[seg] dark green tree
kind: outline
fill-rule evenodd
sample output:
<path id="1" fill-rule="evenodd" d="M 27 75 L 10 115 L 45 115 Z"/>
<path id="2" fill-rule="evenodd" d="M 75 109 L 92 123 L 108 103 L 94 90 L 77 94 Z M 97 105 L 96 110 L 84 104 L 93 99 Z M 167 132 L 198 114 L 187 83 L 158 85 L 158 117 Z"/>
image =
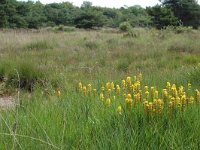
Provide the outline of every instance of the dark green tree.
<path id="1" fill-rule="evenodd" d="M 164 6 L 172 10 L 173 11 L 175 16 L 181 20 L 183 25 L 186 26 L 192 26 L 194 28 L 198 28 L 198 27 L 200 24 L 200 7 L 197 1 L 195 0 L 160 0 L 163 5 Z"/>
<path id="2" fill-rule="evenodd" d="M 179 21 L 178 18 L 176 18 L 171 10 L 165 7 L 164 7 L 157 5 L 153 7 L 149 7 L 146 9 L 148 13 L 151 17 L 153 24 L 156 28 L 161 29 L 167 26 L 175 26 L 179 25 Z"/>

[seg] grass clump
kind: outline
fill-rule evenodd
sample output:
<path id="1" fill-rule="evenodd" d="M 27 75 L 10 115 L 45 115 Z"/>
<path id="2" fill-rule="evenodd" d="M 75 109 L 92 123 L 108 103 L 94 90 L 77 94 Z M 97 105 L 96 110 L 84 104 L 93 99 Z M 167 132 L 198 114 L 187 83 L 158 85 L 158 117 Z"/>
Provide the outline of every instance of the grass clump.
<path id="1" fill-rule="evenodd" d="M 38 41 L 34 42 L 31 42 L 33 43 L 27 44 L 24 48 L 24 49 L 33 50 L 41 50 L 52 49 L 53 47 L 53 45 L 46 41 Z"/>
<path id="2" fill-rule="evenodd" d="M 2 79 L 6 78 L 5 79 L 6 86 L 13 88 L 20 88 L 25 90 L 32 91 L 34 86 L 34 85 L 38 84 L 38 83 L 42 85 L 45 81 L 46 83 L 46 71 L 45 73 L 44 69 L 40 69 L 40 68 L 35 66 L 33 63 L 21 62 L 7 61 L 3 61 L 5 62 L 1 62 L 0 70 L 1 76 Z"/>

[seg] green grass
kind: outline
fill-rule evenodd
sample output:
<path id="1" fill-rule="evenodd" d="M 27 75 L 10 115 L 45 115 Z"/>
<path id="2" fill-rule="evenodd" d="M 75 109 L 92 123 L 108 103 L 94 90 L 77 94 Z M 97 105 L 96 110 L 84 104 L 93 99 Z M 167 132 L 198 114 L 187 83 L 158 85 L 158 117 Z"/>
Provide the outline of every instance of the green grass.
<path id="1" fill-rule="evenodd" d="M 173 31 L 169 30 L 158 31 L 153 29 L 133 29 L 140 35 L 133 37 L 116 31 L 104 30 L 94 31 L 75 30 L 71 32 L 61 32 L 57 33 L 43 30 L 39 32 L 29 31 L 12 31 L 0 32 L 0 81 L 7 83 L 7 88 L 11 89 L 12 95 L 16 95 L 16 99 L 20 101 L 22 105 L 13 110 L 1 111 L 0 118 L 0 149 L 146 149 L 199 149 L 200 139 L 200 106 L 187 107 L 183 115 L 179 113 L 170 118 L 167 112 L 162 117 L 146 118 L 143 111 L 142 106 L 138 105 L 138 110 L 134 109 L 130 112 L 125 109 L 122 97 L 118 98 L 115 103 L 111 98 L 111 107 L 108 108 L 100 102 L 99 97 L 85 97 L 77 92 L 78 81 L 82 81 L 84 85 L 91 83 L 96 87 L 99 95 L 101 85 L 109 81 L 113 81 L 119 84 L 127 75 L 134 76 L 142 71 L 143 77 L 142 86 L 148 85 L 157 87 L 161 94 L 161 88 L 165 87 L 167 81 L 181 85 L 187 86 L 187 82 L 191 82 L 193 89 L 199 88 L 200 79 L 199 69 L 197 66 L 200 56 L 199 31 L 185 32 L 177 34 Z M 18 88 L 18 80 L 17 71 L 21 80 L 28 81 L 25 87 Z M 122 116 L 117 114 L 116 109 L 120 103 L 123 108 Z M 61 90 L 61 96 L 57 97 L 55 93 L 56 90 Z M 31 92 L 28 90 L 31 85 Z"/>

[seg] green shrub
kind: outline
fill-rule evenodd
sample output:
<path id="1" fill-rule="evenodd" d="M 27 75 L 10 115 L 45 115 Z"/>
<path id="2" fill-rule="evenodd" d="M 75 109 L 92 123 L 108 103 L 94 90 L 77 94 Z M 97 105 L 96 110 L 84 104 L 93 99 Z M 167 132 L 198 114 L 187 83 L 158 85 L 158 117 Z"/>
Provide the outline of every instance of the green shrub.
<path id="1" fill-rule="evenodd" d="M 129 22 L 124 22 L 120 24 L 119 29 L 124 32 L 130 31 L 132 28 Z"/>

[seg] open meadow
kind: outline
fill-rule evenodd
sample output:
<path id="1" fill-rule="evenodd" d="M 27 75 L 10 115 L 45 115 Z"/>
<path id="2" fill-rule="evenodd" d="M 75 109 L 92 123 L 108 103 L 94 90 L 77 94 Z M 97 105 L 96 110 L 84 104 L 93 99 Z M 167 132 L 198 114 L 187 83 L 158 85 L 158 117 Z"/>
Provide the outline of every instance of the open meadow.
<path id="1" fill-rule="evenodd" d="M 169 28 L 163 30 L 135 28 L 131 33 L 122 32 L 112 29 L 90 30 L 83 30 L 77 29 L 64 32 L 46 30 L 0 30 L 0 97 L 13 97 L 16 102 L 16 107 L 12 109 L 2 109 L 0 113 L 0 149 L 34 149 L 53 150 L 59 149 L 63 150 L 70 149 L 114 149 L 142 149 L 146 150 L 165 149 L 200 149 L 200 30 L 182 29 L 177 30 Z"/>

